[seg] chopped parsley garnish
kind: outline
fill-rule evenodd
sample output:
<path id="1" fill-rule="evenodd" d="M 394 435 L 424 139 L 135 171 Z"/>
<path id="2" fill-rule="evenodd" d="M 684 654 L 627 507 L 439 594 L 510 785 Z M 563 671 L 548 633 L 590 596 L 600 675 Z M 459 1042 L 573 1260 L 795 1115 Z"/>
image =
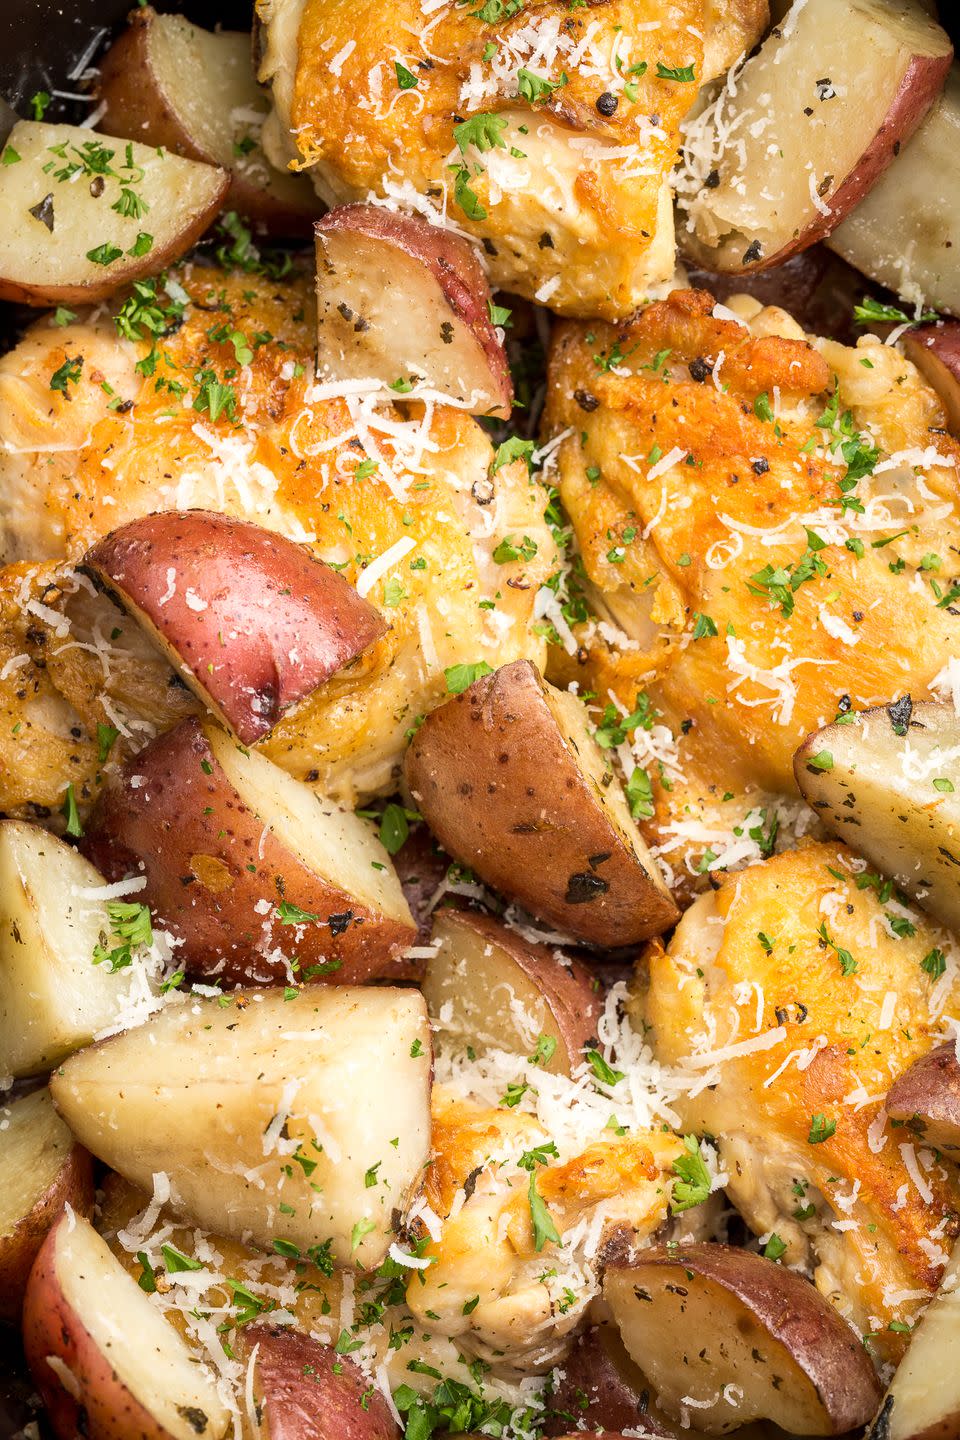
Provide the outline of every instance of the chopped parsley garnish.
<path id="1" fill-rule="evenodd" d="M 535 1170 L 531 1169 L 528 1190 L 528 1199 L 536 1253 L 540 1253 L 547 1242 L 561 1244 L 561 1238 L 547 1206 L 537 1191 Z"/>
<path id="2" fill-rule="evenodd" d="M 502 134 L 508 125 L 508 121 L 504 116 L 491 112 L 480 112 L 467 120 L 454 125 L 453 132 L 455 141 L 462 155 L 471 146 L 483 153 L 495 148 L 508 148 Z"/>
<path id="3" fill-rule="evenodd" d="M 946 969 L 946 958 L 942 950 L 935 947 L 928 952 L 920 962 L 922 970 L 935 982 L 941 978 Z"/>
<path id="4" fill-rule="evenodd" d="M 78 356 L 71 359 L 69 356 L 53 374 L 50 381 L 50 389 L 62 393 L 67 401 L 71 399 L 68 387 L 79 383 L 80 378 L 84 363 L 84 356 Z"/>
<path id="5" fill-rule="evenodd" d="M 657 78 L 684 83 L 692 82 L 695 78 L 695 68 L 693 63 L 680 67 L 669 67 L 658 61 L 656 69 Z"/>
<path id="6" fill-rule="evenodd" d="M 520 68 L 517 75 L 519 92 L 521 97 L 535 104 L 548 98 L 552 93 L 568 84 L 568 76 L 562 72 L 560 79 L 554 82 L 524 68 Z"/>
<path id="7" fill-rule="evenodd" d="M 922 323 L 934 323 L 939 317 L 936 311 L 924 311 L 917 317 L 912 317 L 900 308 L 882 303 L 866 295 L 861 303 L 854 306 L 854 320 L 859 325 L 866 325 L 874 323 L 886 323 L 916 325 Z"/>
<path id="8" fill-rule="evenodd" d="M 398 87 L 402 91 L 407 91 L 416 87 L 418 83 L 418 77 L 399 61 L 395 61 L 395 69 Z"/>
<path id="9" fill-rule="evenodd" d="M 710 1174 L 704 1161 L 697 1136 L 691 1134 L 683 1137 L 685 1153 L 674 1161 L 672 1172 L 676 1178 L 672 1189 L 671 1208 L 674 1213 L 679 1213 L 703 1203 L 710 1196 L 712 1183 Z"/>
<path id="10" fill-rule="evenodd" d="M 849 977 L 857 972 L 858 964 L 849 950 L 836 945 L 827 929 L 826 920 L 819 927 L 817 932 L 823 947 L 832 949 L 835 953 L 840 966 L 842 976 Z"/>
<path id="11" fill-rule="evenodd" d="M 587 1049 L 584 1054 L 596 1078 L 603 1083 L 609 1086 L 614 1086 L 624 1079 L 624 1073 L 611 1067 L 601 1054 L 597 1050 Z"/>
<path id="12" fill-rule="evenodd" d="M 78 808 L 73 784 L 69 783 L 66 788 L 64 799 L 61 809 L 61 813 L 65 820 L 65 833 L 72 837 L 81 837 L 84 832 L 80 821 Z"/>
<path id="13" fill-rule="evenodd" d="M 104 243 L 86 253 L 86 258 L 97 265 L 108 266 L 121 257 L 123 253 L 122 249 L 105 241 Z"/>
<path id="14" fill-rule="evenodd" d="M 109 948 L 99 943 L 94 947 L 93 960 L 95 964 L 106 964 L 112 974 L 132 965 L 134 947 L 152 945 L 153 937 L 150 911 L 147 905 L 136 902 L 108 901 L 107 908 L 110 931 L 109 939 L 116 942 Z"/>
<path id="15" fill-rule="evenodd" d="M 466 663 L 460 663 L 446 668 L 444 672 L 446 686 L 448 693 L 456 695 L 464 692 L 478 679 L 493 672 L 491 668 L 484 660 L 472 664 Z"/>
<path id="16" fill-rule="evenodd" d="M 511 563 L 518 560 L 529 561 L 537 554 L 537 542 L 525 534 L 521 539 L 510 536 L 504 537 L 495 548 L 492 555 L 493 561 L 497 564 Z"/>
<path id="17" fill-rule="evenodd" d="M 808 1143 L 813 1144 L 823 1143 L 835 1134 L 838 1123 L 832 1119 L 828 1120 L 822 1112 L 817 1112 L 812 1115 L 808 1136 Z"/>

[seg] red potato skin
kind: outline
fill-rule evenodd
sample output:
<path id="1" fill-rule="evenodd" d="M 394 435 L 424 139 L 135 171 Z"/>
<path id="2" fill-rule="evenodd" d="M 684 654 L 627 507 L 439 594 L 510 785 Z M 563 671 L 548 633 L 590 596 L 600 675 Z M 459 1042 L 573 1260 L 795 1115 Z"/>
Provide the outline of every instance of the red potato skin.
<path id="1" fill-rule="evenodd" d="M 562 1378 L 549 1403 L 550 1418 L 545 1427 L 546 1435 L 566 1437 L 571 1422 L 618 1428 L 602 1432 L 610 1437 L 623 1429 L 659 1440 L 673 1440 L 681 1431 L 649 1413 L 650 1395 L 643 1378 L 626 1353 L 613 1326 L 602 1325 L 590 1328 L 581 1334 L 561 1364 Z"/>
<path id="2" fill-rule="evenodd" d="M 266 956 L 274 948 L 299 957 L 302 977 L 328 983 L 359 984 L 393 973 L 395 958 L 415 940 L 413 928 L 361 906 L 350 895 L 310 872 L 263 824 L 246 805 L 221 768 L 197 718 L 193 716 L 156 740 L 125 764 L 101 796 L 87 824 L 82 850 L 111 882 L 132 873 L 145 875 L 148 884 L 136 897 L 150 906 L 154 919 L 184 941 L 176 954 L 190 975 L 243 985 L 283 984 L 287 969 Z M 281 899 L 321 917 L 321 923 L 282 926 L 274 911 Z M 309 967 L 334 962 L 340 967 L 326 975 L 308 976 Z M 260 915 L 255 906 L 266 899 L 272 908 Z"/>
<path id="3" fill-rule="evenodd" d="M 166 1432 L 118 1379 L 110 1363 L 83 1325 L 82 1318 L 70 1306 L 63 1295 L 56 1269 L 57 1232 L 71 1220 L 65 1213 L 47 1236 L 31 1268 L 23 1308 L 23 1348 L 28 1367 L 45 1406 L 47 1417 L 58 1440 L 72 1440 L 81 1435 L 94 1440 L 170 1440 Z M 76 1379 L 79 1399 L 71 1395 L 46 1360 L 50 1356 L 58 1358 Z"/>
<path id="4" fill-rule="evenodd" d="M 498 339 L 489 312 L 492 295 L 487 277 L 472 245 L 462 237 L 418 217 L 400 214 L 381 207 L 357 202 L 336 207 L 315 224 L 317 235 L 332 231 L 358 232 L 398 248 L 417 259 L 432 272 L 452 313 L 468 327 L 481 347 L 501 397 L 502 418 L 510 418 L 513 400 L 513 382 L 505 351 Z"/>
<path id="5" fill-rule="evenodd" d="M 895 1082 L 888 1094 L 885 1107 L 890 1120 L 905 1123 L 920 1134 L 924 1144 L 952 1154 L 960 1150 L 960 1066 L 957 1062 L 955 1045 L 952 1041 L 938 1047 L 915 1062 Z"/>
<path id="6" fill-rule="evenodd" d="M 893 161 L 921 123 L 943 87 L 953 59 L 953 50 L 942 56 L 913 57 L 880 127 L 855 167 L 828 199 L 829 213 L 824 215 L 818 210 L 805 229 L 779 250 L 743 267 L 745 271 L 762 270 L 782 263 L 793 255 L 828 236 L 866 194 Z"/>
<path id="7" fill-rule="evenodd" d="M 85 556 L 84 565 L 98 583 L 144 626 L 178 668 L 189 686 L 247 746 L 265 738 L 285 714 L 385 633 L 386 623 L 340 574 L 313 557 L 304 547 L 259 526 L 206 510 L 161 512 L 136 519 L 101 539 Z"/>
<path id="8" fill-rule="evenodd" d="M 256 1325 L 244 1331 L 243 1346 L 248 1356 L 256 1345 L 255 1391 L 263 1416 L 262 1430 L 273 1440 L 400 1440 L 400 1432 L 380 1391 L 373 1388 L 353 1360 L 336 1355 L 335 1350 L 294 1329 Z"/>
<path id="9" fill-rule="evenodd" d="M 100 101 L 107 106 L 97 126 L 98 132 L 163 148 L 182 157 L 216 165 L 220 163 L 192 139 L 168 101 L 153 73 L 150 52 L 150 29 L 156 13 L 148 6 L 130 13 L 127 28 L 119 35 L 101 61 L 97 91 Z M 279 237 L 309 237 L 320 203 L 310 204 L 310 190 L 304 186 L 304 207 L 293 206 L 270 191 L 255 185 L 240 173 L 231 171 L 222 208 L 236 210 L 262 231 Z"/>
<path id="10" fill-rule="evenodd" d="M 944 323 L 922 326 L 903 335 L 901 341 L 904 352 L 939 396 L 946 412 L 949 431 L 956 437 L 960 437 L 960 321 L 948 321 Z"/>
<path id="11" fill-rule="evenodd" d="M 553 951 L 534 946 L 493 918 L 475 911 L 460 910 L 450 919 L 471 929 L 484 940 L 506 951 L 522 973 L 532 980 L 544 995 L 570 1059 L 571 1069 L 581 1057 L 580 1052 L 589 1044 L 597 1044 L 597 1029 L 603 1010 L 603 997 L 589 970 L 578 960 L 565 956 L 562 963 L 555 961 Z"/>
<path id="12" fill-rule="evenodd" d="M 46 1238 L 67 1204 L 78 1214 L 88 1218 L 93 1213 L 95 1194 L 92 1156 L 80 1144 L 75 1144 L 66 1157 L 56 1178 L 29 1212 L 10 1233 L 0 1236 L 0 1320 L 13 1324 L 19 1320 L 28 1278 L 36 1257 Z"/>
<path id="13" fill-rule="evenodd" d="M 538 672 L 528 661 L 517 661 L 480 680 L 428 715 L 414 737 L 405 756 L 406 781 L 431 830 L 446 850 L 476 871 L 489 885 L 578 939 L 604 946 L 633 944 L 667 928 L 678 916 L 672 900 L 641 875 L 642 869 L 603 815 L 566 747 L 542 693 Z"/>
<path id="14" fill-rule="evenodd" d="M 861 1343 L 828 1301 L 804 1277 L 750 1251 L 723 1244 L 705 1242 L 671 1249 L 661 1245 L 641 1252 L 633 1264 L 610 1263 L 606 1273 L 633 1273 L 637 1287 L 643 1285 L 642 1273 L 657 1270 L 683 1275 L 684 1270 L 713 1283 L 740 1299 L 763 1323 L 768 1333 L 781 1343 L 818 1392 L 827 1369 L 833 1434 L 845 1434 L 866 1424 L 876 1412 L 883 1390 L 873 1365 Z"/>

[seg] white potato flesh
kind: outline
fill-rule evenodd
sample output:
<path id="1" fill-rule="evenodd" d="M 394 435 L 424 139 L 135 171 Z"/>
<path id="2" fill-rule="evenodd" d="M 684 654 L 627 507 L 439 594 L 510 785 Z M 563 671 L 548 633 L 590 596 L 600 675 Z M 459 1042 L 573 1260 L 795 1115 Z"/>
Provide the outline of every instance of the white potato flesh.
<path id="1" fill-rule="evenodd" d="M 174 1005 L 134 1031 L 86 1050 L 65 1063 L 50 1082 L 55 1101 L 80 1142 L 130 1181 L 150 1190 L 157 1171 L 169 1175 L 175 1208 L 202 1226 L 269 1247 L 280 1237 L 306 1251 L 329 1240 L 336 1261 L 373 1267 L 381 1262 L 391 1241 L 393 1212 L 404 1208 L 419 1185 L 430 1150 L 431 1034 L 423 996 L 415 989 L 307 987 L 289 1001 L 282 990 L 253 991 L 226 1008 L 214 1001 Z"/>
<path id="2" fill-rule="evenodd" d="M 33 1092 L 0 1109 L 0 1241 L 10 1235 L 46 1194 L 57 1178 L 74 1145 L 73 1136 L 56 1112 L 48 1090 L 44 1088 Z"/>
<path id="3" fill-rule="evenodd" d="M 110 927 L 105 903 L 89 896 L 104 887 L 104 879 L 94 867 L 62 840 L 27 822 L 0 820 L 0 1073 L 20 1076 L 43 1072 L 116 1021 L 126 1003 L 130 978 L 120 971 L 113 975 L 105 965 L 94 965 L 94 947 L 108 936 Z"/>
<path id="4" fill-rule="evenodd" d="M 641 861 L 652 884 L 666 895 L 670 892 L 662 878 L 659 866 L 651 854 L 630 812 L 629 804 L 619 781 L 604 757 L 593 736 L 588 714 L 582 702 L 574 695 L 545 682 L 543 688 L 544 698 L 557 724 L 566 745 L 573 753 L 579 768 L 597 803 L 624 843 Z"/>
<path id="5" fill-rule="evenodd" d="M 476 414 L 493 412 L 509 419 L 510 401 L 504 405 L 502 372 L 493 376 L 489 360 L 469 323 L 446 301 L 436 273 L 423 259 L 382 238 L 348 230 L 317 231 L 317 278 L 319 365 L 322 372 L 337 380 L 376 378 L 390 385 L 399 380 L 421 381 Z M 477 322 L 490 325 L 484 308 Z M 482 297 L 471 297 L 478 308 L 484 304 Z"/>
<path id="6" fill-rule="evenodd" d="M 156 272 L 180 256 L 196 241 L 215 215 L 229 183 L 225 171 L 133 142 L 119 141 L 80 127 L 19 121 L 8 136 L 0 173 L 0 208 L 5 220 L 0 232 L 0 297 L 38 303 L 100 299 L 140 275 Z M 122 192 L 137 197 L 136 213 L 121 214 L 114 206 L 123 205 Z"/>
<path id="7" fill-rule="evenodd" d="M 939 1292 L 924 1313 L 886 1395 L 873 1431 L 878 1440 L 950 1440 L 960 1434 L 960 1369 L 955 1362 L 960 1349 L 960 1248 L 956 1248 L 943 1275 Z"/>
<path id="8" fill-rule="evenodd" d="M 717 270 L 740 270 L 803 247 L 805 231 L 833 229 L 868 188 L 852 177 L 882 143 L 888 160 L 897 137 L 909 131 L 936 93 L 936 86 L 921 100 L 924 68 L 950 55 L 949 38 L 914 0 L 797 0 L 783 24 L 775 29 L 737 77 L 734 97 L 725 104 L 723 128 L 709 127 L 706 137 L 715 147 L 708 161 L 719 182 L 700 186 L 686 206 L 694 233 L 688 238 L 683 220 L 679 223 L 679 245 Z M 880 137 L 885 124 L 891 133 Z"/>
<path id="9" fill-rule="evenodd" d="M 535 1050 L 540 1035 L 557 1042 L 553 1055 L 542 1067 L 554 1073 L 568 1074 L 583 1057 L 568 1041 L 567 1026 L 559 1018 L 551 1002 L 551 976 L 560 964 L 553 951 L 544 947 L 542 956 L 536 957 L 537 970 L 523 968 L 509 947 L 473 927 L 455 911 L 440 911 L 436 915 L 430 939 L 437 951 L 427 962 L 422 987 L 432 1020 L 439 1033 L 471 1045 L 479 1054 L 492 1048 L 527 1056 Z"/>
<path id="10" fill-rule="evenodd" d="M 225 732 L 210 724 L 204 731 L 217 759 L 234 788 L 271 831 L 309 870 L 339 887 L 375 911 L 416 929 L 391 859 L 368 823 L 351 812 L 343 811 L 257 753 L 238 746 Z"/>
<path id="11" fill-rule="evenodd" d="M 54 1269 L 66 1311 L 70 1311 L 114 1372 L 115 1378 L 173 1440 L 197 1440 L 200 1413 L 207 1419 L 200 1433 L 208 1440 L 226 1433 L 231 1417 L 218 1392 L 176 1331 L 122 1266 L 87 1220 L 74 1216 L 73 1223 L 61 1222 L 55 1236 Z"/>
<path id="12" fill-rule="evenodd" d="M 904 726 L 884 707 L 861 712 L 852 723 L 828 726 L 810 736 L 795 756 L 795 777 L 804 797 L 831 831 L 863 855 L 941 921 L 954 929 L 960 927 L 960 722 L 952 705 L 929 702 L 913 705 L 906 734 L 896 733 Z"/>
<path id="13" fill-rule="evenodd" d="M 953 65 L 943 93 L 895 161 L 827 241 L 830 248 L 864 273 L 914 303 L 920 298 L 931 307 L 960 316 L 960 173 L 960 65 Z"/>

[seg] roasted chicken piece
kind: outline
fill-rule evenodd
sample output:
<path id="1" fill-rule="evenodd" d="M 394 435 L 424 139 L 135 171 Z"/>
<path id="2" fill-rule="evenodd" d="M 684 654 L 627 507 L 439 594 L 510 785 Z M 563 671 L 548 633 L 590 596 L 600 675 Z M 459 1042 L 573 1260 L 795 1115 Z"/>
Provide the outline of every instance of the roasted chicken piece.
<path id="1" fill-rule="evenodd" d="M 514 1109 L 492 1108 L 453 1095 L 440 1085 L 433 1095 L 433 1159 L 425 1184 L 427 1234 L 432 1236 L 422 1253 L 433 1262 L 407 1285 L 407 1304 L 421 1325 L 432 1319 L 458 1343 L 501 1369 L 546 1370 L 560 1358 L 597 1292 L 596 1265 L 601 1244 L 614 1235 L 619 1243 L 641 1244 L 668 1218 L 674 1160 L 683 1152 L 682 1142 L 668 1132 L 616 1134 L 609 1129 L 579 1154 L 564 1158 L 535 1116 Z M 563 1236 L 562 1249 L 550 1236 Z M 547 1209 L 534 1216 L 539 1201 Z"/>
<path id="2" fill-rule="evenodd" d="M 543 516 L 545 497 L 521 460 L 498 464 L 481 426 L 461 411 L 412 401 L 393 404 L 379 392 L 343 394 L 314 382 L 312 288 L 305 276 L 278 280 L 199 266 L 137 291 L 112 315 L 96 312 L 59 327 L 44 316 L 0 362 L 0 557 L 9 567 L 0 574 L 0 812 L 26 814 L 59 804 L 70 782 L 82 809 L 93 795 L 100 758 L 97 723 L 122 732 L 109 761 L 173 723 L 193 706 L 165 665 L 145 660 L 142 687 L 131 672 L 128 643 L 138 660 L 149 653 L 125 625 L 117 636 L 117 612 L 72 567 L 93 539 L 135 516 L 161 509 L 202 506 L 249 518 L 304 542 L 368 593 L 390 623 L 385 637 L 278 727 L 263 748 L 273 760 L 347 804 L 392 785 L 409 726 L 447 693 L 444 670 L 459 662 L 499 665 L 523 656 L 542 663 L 545 649 L 533 613 L 538 588 L 556 567 L 554 540 Z M 58 599 L 79 589 L 67 616 L 82 609 L 73 630 Z"/>
<path id="3" fill-rule="evenodd" d="M 767 0 L 737 0 L 721 5 L 698 0 L 621 0 L 578 10 L 558 0 L 421 7 L 420 0 L 400 0 L 389 7 L 367 0 L 258 0 L 264 52 L 259 76 L 272 84 L 275 112 L 264 129 L 264 145 L 276 165 L 308 169 L 327 204 L 372 197 L 426 214 L 482 240 L 494 283 L 569 314 L 624 316 L 674 272 L 674 233 L 669 175 L 678 147 L 679 127 L 703 83 L 722 73 L 759 38 L 768 19 Z"/>
<path id="4" fill-rule="evenodd" d="M 796 797 L 791 756 L 805 735 L 841 712 L 927 692 L 959 642 L 955 553 L 960 542 L 957 484 L 960 447 L 948 434 L 941 401 L 897 349 L 867 335 L 854 348 L 806 336 L 784 311 L 740 297 L 729 310 L 703 291 L 677 291 L 621 328 L 565 323 L 557 328 L 550 364 L 545 436 L 559 441 L 552 464 L 581 557 L 582 573 L 568 581 L 595 618 L 565 636 L 570 654 L 554 649 L 553 672 L 629 715 L 646 689 L 632 756 L 624 746 L 623 762 L 643 767 L 654 792 L 641 814 L 657 811 L 652 836 L 677 872 L 725 863 L 720 852 L 747 809 L 767 805 L 767 815 L 740 825 L 746 852 L 751 829 L 764 829 L 759 854 L 769 848 L 776 825 L 776 797 Z M 811 817 L 793 805 L 801 830 Z"/>
<path id="5" fill-rule="evenodd" d="M 716 1138 L 728 1195 L 758 1235 L 776 1234 L 785 1246 L 783 1263 L 802 1266 L 848 1319 L 869 1338 L 872 1351 L 881 1360 L 897 1360 L 918 1309 L 936 1288 L 959 1226 L 960 1188 L 956 1172 L 911 1129 L 887 1122 L 882 1102 L 893 1081 L 910 1063 L 937 1044 L 944 1008 L 957 1003 L 957 955 L 949 939 L 899 902 L 891 887 L 845 848 L 823 843 L 811 843 L 723 879 L 687 911 L 667 949 L 655 941 L 646 964 L 638 966 L 632 1018 L 651 1026 L 650 1038 L 659 1059 L 689 1072 L 689 1094 L 678 1103 L 684 1125 Z"/>

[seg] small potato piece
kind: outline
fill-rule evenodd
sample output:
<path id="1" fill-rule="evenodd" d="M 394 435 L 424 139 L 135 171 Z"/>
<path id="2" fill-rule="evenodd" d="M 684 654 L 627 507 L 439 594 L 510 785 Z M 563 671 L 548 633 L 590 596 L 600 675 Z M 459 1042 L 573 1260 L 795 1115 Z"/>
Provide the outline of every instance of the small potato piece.
<path id="1" fill-rule="evenodd" d="M 372 1386 L 355 1362 L 309 1336 L 292 1329 L 258 1324 L 243 1331 L 243 1349 L 247 1356 L 257 1347 L 252 1381 L 261 1423 L 258 1428 L 259 1440 L 400 1440 L 400 1431 L 382 1394 Z"/>
<path id="2" fill-rule="evenodd" d="M 925 702 L 913 705 L 908 696 L 890 706 L 861 711 L 852 724 L 832 725 L 813 733 L 795 753 L 794 770 L 800 792 L 830 830 L 862 854 L 933 915 L 951 928 L 960 927 L 960 784 L 956 756 L 960 751 L 960 725 L 952 704 Z"/>
<path id="3" fill-rule="evenodd" d="M 866 1440 L 957 1440 L 960 1435 L 960 1371 L 956 1359 L 960 1345 L 960 1246 L 956 1246 L 942 1277 L 939 1293 L 924 1311 Z"/>
<path id="4" fill-rule="evenodd" d="M 532 944 L 490 917 L 469 911 L 445 910 L 437 913 L 432 938 L 439 951 L 428 961 L 422 987 L 433 1022 L 439 1031 L 470 1043 L 478 1051 L 494 1048 L 528 1055 L 535 1049 L 540 1035 L 556 1043 L 552 1057 L 542 1068 L 569 1076 L 589 1043 L 596 1043 L 597 1027 L 602 1008 L 598 986 L 585 967 L 547 947 Z"/>
<path id="5" fill-rule="evenodd" d="M 143 626 L 198 697 L 245 746 L 263 740 L 289 711 L 383 635 L 387 626 L 377 611 L 338 573 L 312 556 L 304 547 L 258 525 L 209 511 L 164 512 L 137 518 L 101 539 L 84 557 L 84 567 Z"/>
<path id="6" fill-rule="evenodd" d="M 912 304 L 919 294 L 928 306 L 960 316 L 960 249 L 955 242 L 960 229 L 960 169 L 956 162 L 960 141 L 960 64 L 953 64 L 945 88 L 908 144 L 904 145 L 896 160 L 827 240 L 829 247 L 872 279 L 905 296 Z"/>
<path id="7" fill-rule="evenodd" d="M 173 1328 L 123 1268 L 87 1220 L 65 1213 L 47 1236 L 31 1271 L 24 1303 L 23 1332 L 27 1362 L 58 1440 L 74 1440 L 79 1433 L 93 1440 L 216 1440 L 227 1432 L 231 1417 L 215 1386 Z"/>
<path id="8" fill-rule="evenodd" d="M 687 204 L 692 233 L 679 226 L 678 243 L 694 260 L 712 270 L 737 271 L 775 264 L 829 234 L 869 191 L 923 119 L 943 87 L 953 53 L 948 35 L 914 0 L 804 0 L 794 5 L 787 22 L 771 31 L 758 53 L 749 59 L 737 77 L 735 93 L 722 105 L 728 144 L 709 128 L 709 140 L 720 152 L 711 162 L 710 184 L 702 184 Z"/>
<path id="9" fill-rule="evenodd" d="M 14 1324 L 19 1319 L 27 1278 L 38 1250 L 66 1203 L 82 1216 L 92 1213 L 94 1198 L 92 1159 L 77 1143 L 56 1112 L 46 1087 L 22 1097 L 0 1109 L 0 1319 Z"/>
<path id="10" fill-rule="evenodd" d="M 469 241 L 422 219 L 364 203 L 338 207 L 316 223 L 319 369 L 338 380 L 374 377 L 388 384 L 419 379 L 472 412 L 510 419 L 514 389 L 506 356 L 490 316 L 492 297 L 486 276 Z"/>
<path id="11" fill-rule="evenodd" d="M 915 1062 L 895 1081 L 888 1094 L 885 1104 L 887 1115 L 893 1121 L 909 1124 L 912 1131 L 921 1135 L 924 1144 L 948 1153 L 960 1151 L 960 1065 L 957 1061 L 956 1044 L 952 1041 L 935 1049 Z"/>
<path id="12" fill-rule="evenodd" d="M 692 1428 L 716 1434 L 736 1429 L 753 1420 L 769 1419 L 792 1434 L 837 1436 L 866 1423 L 875 1411 L 881 1390 L 875 1371 L 862 1345 L 826 1299 L 803 1277 L 751 1252 L 725 1245 L 701 1243 L 682 1247 L 656 1247 L 640 1252 L 632 1263 L 612 1263 L 604 1274 L 603 1292 L 630 1356 L 644 1368 L 661 1406 L 670 1414 L 687 1415 Z"/>
<path id="13" fill-rule="evenodd" d="M 939 396 L 945 410 L 950 431 L 955 437 L 960 438 L 960 322 L 948 322 L 942 324 L 926 325 L 905 333 L 900 342 L 904 352 Z"/>
<path id="14" fill-rule="evenodd" d="M 127 27 L 101 60 L 97 95 L 106 108 L 98 124 L 103 134 L 137 140 L 187 158 L 222 167 L 231 177 L 225 203 L 276 236 L 307 234 L 320 208 L 314 189 L 306 178 L 278 171 L 267 161 L 260 143 L 260 131 L 269 109 L 253 72 L 250 34 L 236 31 L 207 31 L 174 14 L 158 15 L 149 5 L 132 12 Z"/>
<path id="15" fill-rule="evenodd" d="M 4 820 L 0 822 L 0 1073 L 23 1076 L 47 1071 L 64 1056 L 90 1042 L 94 1035 L 114 1022 L 124 1007 L 130 979 L 121 971 L 111 975 L 108 965 L 94 965 L 94 949 L 110 932 L 107 906 L 100 900 L 87 898 L 103 887 L 103 876 L 68 844 L 39 827 L 22 821 Z"/>
<path id="16" fill-rule="evenodd" d="M 579 1336 L 561 1366 L 562 1375 L 548 1406 L 557 1418 L 548 1421 L 546 1433 L 556 1435 L 567 1431 L 572 1416 L 582 1423 L 628 1430 L 633 1434 L 677 1440 L 685 1434 L 677 1423 L 669 1421 L 652 1403 L 649 1383 L 627 1353 L 616 1326 L 606 1324 L 592 1327 Z"/>
<path id="17" fill-rule="evenodd" d="M 149 1190 L 158 1170 L 170 1177 L 173 1208 L 202 1226 L 270 1249 L 279 1237 L 306 1251 L 329 1240 L 336 1262 L 373 1268 L 382 1262 L 393 1237 L 393 1222 L 421 1183 L 430 1143 L 431 1042 L 425 1003 L 419 991 L 384 988 L 312 987 L 291 998 L 281 989 L 241 995 L 228 1007 L 211 1000 L 169 1007 L 137 1029 L 102 1042 L 69 1059 L 50 1080 L 54 1101 L 79 1141 L 127 1179 Z"/>
<path id="18" fill-rule="evenodd" d="M 404 757 L 407 782 L 430 828 L 447 851 L 476 871 L 485 882 L 577 939 L 612 947 L 631 944 L 664 930 L 677 919 L 677 909 L 632 819 L 623 792 L 592 737 L 585 708 L 571 695 L 546 684 L 532 663 L 520 659 L 483 678 L 426 717 Z"/>
<path id="19" fill-rule="evenodd" d="M 93 304 L 145 275 L 159 272 L 179 258 L 198 240 L 220 210 L 230 180 L 225 171 L 136 143 L 122 144 L 80 127 L 19 121 L 9 134 L 2 156 L 16 155 L 17 161 L 0 163 L 0 210 L 5 220 L 0 232 L 0 299 L 37 306 Z"/>
<path id="20" fill-rule="evenodd" d="M 182 943 L 177 955 L 190 973 L 245 984 L 276 983 L 290 977 L 288 958 L 299 957 L 296 979 L 358 984 L 390 972 L 396 959 L 415 940 L 416 928 L 387 853 L 367 823 L 330 803 L 255 752 L 245 751 L 215 724 L 192 717 L 154 741 L 124 765 L 103 792 L 87 824 L 83 848 L 113 881 L 133 872 L 147 879 L 138 897 Z"/>

